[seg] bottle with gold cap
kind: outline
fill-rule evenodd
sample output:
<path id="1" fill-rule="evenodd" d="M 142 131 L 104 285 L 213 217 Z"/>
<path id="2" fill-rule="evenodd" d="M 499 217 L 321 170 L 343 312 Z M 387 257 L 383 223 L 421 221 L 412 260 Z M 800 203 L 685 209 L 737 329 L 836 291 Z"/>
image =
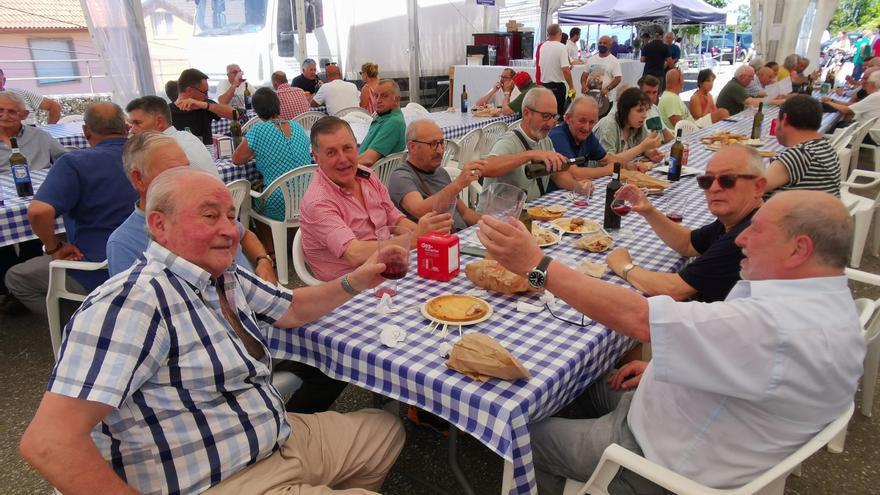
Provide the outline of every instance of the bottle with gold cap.
<path id="1" fill-rule="evenodd" d="M 10 158 L 10 162 L 11 170 L 16 188 L 17 193 L 19 197 L 32 196 L 34 192 L 29 172 L 29 168 L 26 157 L 20 151 L 16 138 L 11 138 L 11 146 L 12 154 Z"/>

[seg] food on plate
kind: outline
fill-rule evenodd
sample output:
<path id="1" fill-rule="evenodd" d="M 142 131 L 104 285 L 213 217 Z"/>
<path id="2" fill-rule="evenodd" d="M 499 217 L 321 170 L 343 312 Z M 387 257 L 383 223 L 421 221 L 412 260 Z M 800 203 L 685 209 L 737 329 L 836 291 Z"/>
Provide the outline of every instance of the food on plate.
<path id="1" fill-rule="evenodd" d="M 758 152 L 761 157 L 768 158 L 772 158 L 776 157 L 777 153 L 776 151 L 772 150 L 758 150 Z"/>
<path id="2" fill-rule="evenodd" d="M 480 318 L 487 314 L 489 310 L 487 303 L 473 296 L 461 295 L 446 295 L 439 296 L 429 301 L 426 306 L 426 310 L 431 317 L 450 322 L 461 322 L 472 321 Z"/>
<path id="3" fill-rule="evenodd" d="M 556 219 L 562 216 L 566 212 L 566 207 L 559 205 L 552 205 L 548 206 L 539 206 L 526 209 L 528 214 L 533 220 L 547 221 Z"/>
<path id="4" fill-rule="evenodd" d="M 582 260 L 575 268 L 580 272 L 595 278 L 600 278 L 605 275 L 608 269 L 607 264 L 594 262 L 587 260 Z"/>
<path id="5" fill-rule="evenodd" d="M 599 229 L 600 227 L 598 223 L 592 220 L 579 217 L 573 217 L 569 218 L 560 218 L 553 221 L 552 223 L 557 227 L 565 232 L 572 233 L 582 233 L 593 232 Z"/>
<path id="6" fill-rule="evenodd" d="M 742 134 L 723 131 L 717 131 L 707 137 L 700 140 L 709 147 L 714 149 L 718 149 L 722 146 L 732 144 L 745 144 L 749 141 L 749 137 Z"/>
<path id="7" fill-rule="evenodd" d="M 621 179 L 624 183 L 634 185 L 639 188 L 642 189 L 664 190 L 671 187 L 671 183 L 665 180 L 647 175 L 641 172 L 633 170 L 621 170 Z"/>
<path id="8" fill-rule="evenodd" d="M 603 252 L 609 249 L 613 244 L 613 240 L 606 234 L 602 232 L 583 236 L 574 243 L 575 246 L 588 251 L 596 253 Z"/>
<path id="9" fill-rule="evenodd" d="M 502 111 L 500 108 L 491 108 L 484 106 L 480 106 L 473 109 L 473 115 L 477 117 L 496 117 L 501 115 Z"/>
<path id="10" fill-rule="evenodd" d="M 525 278 L 507 270 L 495 260 L 479 260 L 466 265 L 465 270 L 466 277 L 477 286 L 484 289 L 500 292 L 506 294 L 512 294 L 524 292 L 536 292 L 536 290 L 530 286 Z"/>
<path id="11" fill-rule="evenodd" d="M 557 234 L 549 230 L 545 229 L 537 228 L 533 227 L 532 234 L 536 241 L 539 246 L 544 246 L 553 244 L 558 242 L 559 238 Z"/>

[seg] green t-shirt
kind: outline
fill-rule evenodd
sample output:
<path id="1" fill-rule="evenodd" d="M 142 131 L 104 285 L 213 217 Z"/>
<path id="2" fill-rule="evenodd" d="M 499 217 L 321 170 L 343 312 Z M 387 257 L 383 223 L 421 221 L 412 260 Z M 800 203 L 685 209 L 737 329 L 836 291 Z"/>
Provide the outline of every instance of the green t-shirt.
<path id="1" fill-rule="evenodd" d="M 406 145 L 405 136 L 406 125 L 402 111 L 398 108 L 383 115 L 379 115 L 373 120 L 365 137 L 359 149 L 360 154 L 372 148 L 383 157 L 395 153 L 404 151 Z"/>
<path id="2" fill-rule="evenodd" d="M 730 115 L 734 115 L 744 110 L 745 106 L 745 100 L 749 98 L 746 88 L 735 79 L 731 79 L 722 89 L 717 99 L 716 104 L 717 108 L 724 108 L 728 110 Z"/>
<path id="3" fill-rule="evenodd" d="M 529 90 L 537 86 L 535 83 L 531 83 L 531 84 L 521 91 L 519 95 L 513 100 L 509 104 L 510 108 L 517 113 L 522 113 L 522 104 L 526 94 Z"/>
<path id="4" fill-rule="evenodd" d="M 854 47 L 853 64 L 859 64 L 864 62 L 864 58 L 865 46 L 870 47 L 870 38 L 862 37 L 855 43 Z"/>
<path id="5" fill-rule="evenodd" d="M 675 127 L 669 119 L 673 116 L 678 116 L 689 121 L 694 121 L 694 120 L 687 106 L 681 99 L 679 95 L 668 90 L 660 97 L 658 104 L 659 110 L 664 126 L 671 129 Z"/>

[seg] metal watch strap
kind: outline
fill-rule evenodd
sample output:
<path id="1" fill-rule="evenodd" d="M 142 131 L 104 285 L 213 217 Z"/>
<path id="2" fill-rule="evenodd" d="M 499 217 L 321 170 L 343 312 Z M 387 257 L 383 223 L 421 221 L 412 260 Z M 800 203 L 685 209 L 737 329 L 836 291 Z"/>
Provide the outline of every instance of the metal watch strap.
<path id="1" fill-rule="evenodd" d="M 348 273 L 341 278 L 341 285 L 344 291 L 353 296 L 357 296 L 360 292 L 353 287 L 350 283 Z"/>
<path id="2" fill-rule="evenodd" d="M 261 259 L 265 259 L 269 261 L 270 265 L 274 268 L 275 267 L 275 263 L 271 256 L 267 254 L 263 254 L 265 255 L 258 256 L 254 261 L 254 267 L 256 267 Z"/>
<path id="3" fill-rule="evenodd" d="M 629 263 L 623 268 L 621 277 L 626 281 L 628 281 L 628 274 L 638 266 L 633 263 Z"/>

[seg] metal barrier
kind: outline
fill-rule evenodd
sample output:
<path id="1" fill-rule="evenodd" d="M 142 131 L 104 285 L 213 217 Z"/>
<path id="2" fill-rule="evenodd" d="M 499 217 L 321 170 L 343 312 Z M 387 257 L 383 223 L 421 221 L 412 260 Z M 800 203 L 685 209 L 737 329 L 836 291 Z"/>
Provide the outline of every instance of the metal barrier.
<path id="1" fill-rule="evenodd" d="M 9 64 L 17 63 L 26 64 L 59 62 L 68 63 L 77 63 L 84 62 L 86 66 L 86 75 L 50 76 L 18 77 L 7 77 L 7 81 L 57 80 L 88 79 L 91 94 L 95 92 L 93 80 L 96 78 L 107 78 L 104 72 L 103 63 L 100 59 L 87 59 L 75 58 L 73 59 L 42 59 L 38 60 L 30 59 L 4 60 L 0 60 L 0 65 L 5 66 Z M 100 74 L 93 74 L 91 66 L 91 62 L 101 64 Z"/>

